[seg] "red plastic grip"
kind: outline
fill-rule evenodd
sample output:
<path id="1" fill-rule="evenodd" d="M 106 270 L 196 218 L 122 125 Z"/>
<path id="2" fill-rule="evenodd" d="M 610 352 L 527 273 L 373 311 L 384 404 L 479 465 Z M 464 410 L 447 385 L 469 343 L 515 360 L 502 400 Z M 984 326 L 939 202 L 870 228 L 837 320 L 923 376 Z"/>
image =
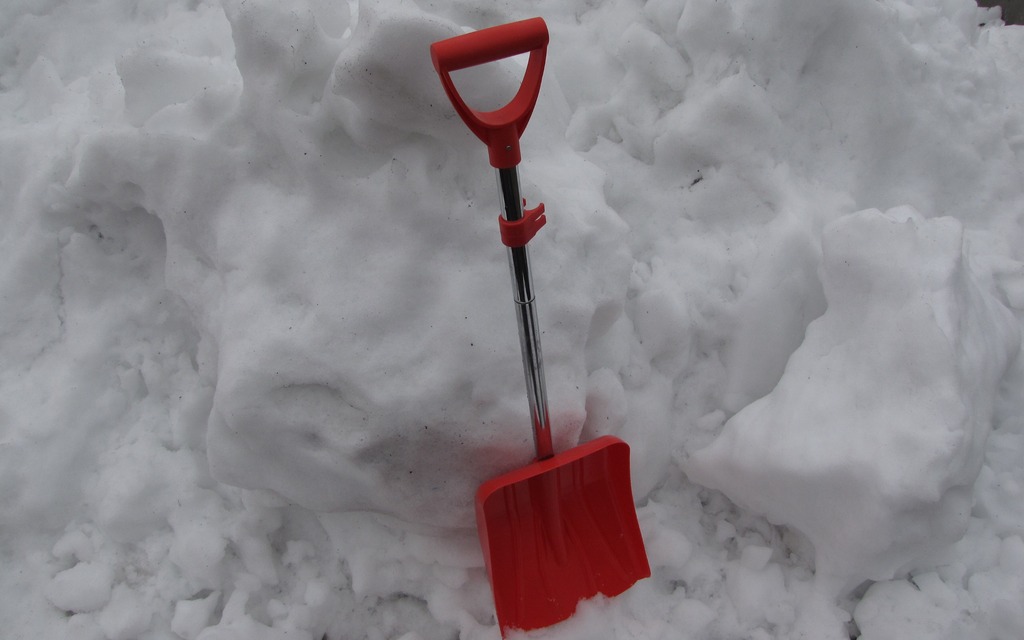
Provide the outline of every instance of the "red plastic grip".
<path id="1" fill-rule="evenodd" d="M 519 140 L 533 112 L 539 93 L 549 38 L 546 22 L 538 17 L 484 29 L 433 43 L 430 48 L 432 61 L 447 95 L 461 118 L 475 135 L 488 147 L 490 163 L 494 168 L 513 168 L 521 161 Z M 460 96 L 450 76 L 450 72 L 522 54 L 530 53 L 524 78 L 514 98 L 505 106 L 493 111 L 482 112 L 470 108 Z"/>

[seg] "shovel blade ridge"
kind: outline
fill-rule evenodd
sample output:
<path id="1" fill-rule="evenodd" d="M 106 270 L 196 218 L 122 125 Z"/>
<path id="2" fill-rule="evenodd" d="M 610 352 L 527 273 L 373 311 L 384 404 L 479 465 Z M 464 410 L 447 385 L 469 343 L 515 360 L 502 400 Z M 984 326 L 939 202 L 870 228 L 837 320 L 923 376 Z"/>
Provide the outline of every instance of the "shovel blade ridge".
<path id="1" fill-rule="evenodd" d="M 623 592 L 639 580 L 651 574 L 636 515 L 630 482 L 628 445 L 617 437 L 605 436 L 484 483 L 477 492 L 476 505 L 478 530 L 492 587 L 498 621 L 503 635 L 510 629 L 528 630 L 549 626 L 572 616 L 579 601 L 601 594 L 610 598 Z"/>

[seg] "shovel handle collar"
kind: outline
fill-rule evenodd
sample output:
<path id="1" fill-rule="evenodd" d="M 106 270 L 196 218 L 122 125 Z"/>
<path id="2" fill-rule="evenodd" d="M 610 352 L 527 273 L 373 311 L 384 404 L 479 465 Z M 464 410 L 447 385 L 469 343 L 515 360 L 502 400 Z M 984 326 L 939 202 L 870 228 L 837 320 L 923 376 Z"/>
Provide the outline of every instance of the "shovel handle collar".
<path id="1" fill-rule="evenodd" d="M 526 245 L 546 223 L 545 208 L 543 202 L 533 209 L 525 209 L 525 198 L 523 204 L 523 217 L 515 221 L 510 221 L 500 214 L 498 218 L 501 240 L 503 244 L 510 248 L 522 247 Z"/>
<path id="2" fill-rule="evenodd" d="M 432 61 L 448 97 L 459 115 L 472 132 L 488 147 L 490 163 L 494 168 L 505 169 L 517 166 L 521 160 L 519 140 L 533 112 L 539 93 L 549 38 L 546 22 L 538 17 L 479 30 L 433 43 L 430 48 Z M 505 106 L 493 111 L 478 111 L 469 107 L 461 97 L 451 78 L 451 72 L 507 58 L 524 53 L 530 53 L 524 78 L 514 98 Z"/>

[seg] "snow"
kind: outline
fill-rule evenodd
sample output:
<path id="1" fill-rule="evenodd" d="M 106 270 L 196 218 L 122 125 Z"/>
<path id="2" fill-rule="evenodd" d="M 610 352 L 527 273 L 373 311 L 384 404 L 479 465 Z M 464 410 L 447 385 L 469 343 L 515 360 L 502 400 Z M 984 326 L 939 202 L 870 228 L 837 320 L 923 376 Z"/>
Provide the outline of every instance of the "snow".
<path id="1" fill-rule="evenodd" d="M 111 588 L 114 577 L 112 570 L 107 566 L 81 562 L 55 575 L 47 590 L 47 598 L 56 608 L 77 612 L 90 612 L 104 607 L 111 600 Z"/>
<path id="2" fill-rule="evenodd" d="M 497 197 L 483 147 L 454 115 L 428 59 L 429 43 L 469 30 L 542 14 L 552 35 L 541 98 L 522 142 L 523 196 L 546 205 L 549 223 L 531 243 L 556 448 L 614 433 L 632 444 L 633 490 L 654 575 L 615 599 L 582 602 L 575 617 L 530 638 L 1018 638 L 1024 636 L 1024 360 L 1019 358 L 1024 288 L 1024 34 L 968 0 L 557 1 L 520 7 L 454 0 L 92 2 L 75 4 L 15 2 L 0 7 L 0 438 L 0 620 L 6 638 L 495 640 L 499 635 L 473 522 L 472 496 L 480 481 L 529 462 L 532 446 L 504 253 L 496 233 Z M 455 74 L 471 104 L 493 108 L 513 95 L 523 64 L 513 60 Z"/>
<path id="3" fill-rule="evenodd" d="M 717 489 L 776 523 L 794 526 L 808 536 L 816 549 L 816 571 L 851 589 L 865 580 L 887 580 L 934 545 L 957 541 L 966 531 L 971 509 L 971 487 L 978 476 L 993 415 L 994 395 L 1008 368 L 1008 358 L 1020 349 L 1020 328 L 1008 308 L 984 293 L 965 262 L 963 226 L 953 218 L 926 219 L 910 208 L 883 213 L 873 209 L 845 216 L 827 226 L 822 233 L 822 278 L 827 305 L 825 313 L 808 325 L 803 343 L 793 352 L 774 390 L 737 412 L 710 446 L 694 453 L 683 467 L 693 481 Z"/>

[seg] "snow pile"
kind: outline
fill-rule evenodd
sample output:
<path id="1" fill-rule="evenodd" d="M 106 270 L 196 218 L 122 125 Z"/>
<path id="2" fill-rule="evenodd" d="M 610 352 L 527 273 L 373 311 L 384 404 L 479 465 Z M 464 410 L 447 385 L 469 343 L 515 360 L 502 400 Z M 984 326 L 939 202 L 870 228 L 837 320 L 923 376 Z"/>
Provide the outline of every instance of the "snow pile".
<path id="1" fill-rule="evenodd" d="M 532 448 L 504 250 L 497 238 L 497 199 L 485 150 L 455 116 L 428 61 L 428 43 L 454 34 L 535 15 L 542 11 L 461 0 L 91 2 L 0 5 L 0 574 L 0 621 L 7 636 L 103 639 L 369 638 L 494 640 L 498 633 L 469 505 L 478 482 L 529 460 Z M 523 196 L 546 205 L 550 222 L 531 244 L 557 448 L 611 433 L 630 441 L 638 511 L 654 574 L 619 598 L 582 603 L 578 617 L 533 637 L 752 638 L 1021 637 L 1021 540 L 1024 535 L 1024 360 L 1016 357 L 1024 303 L 1024 34 L 966 0 L 739 0 L 555 1 L 541 7 L 552 37 L 541 99 L 523 139 Z M 512 95 L 523 68 L 515 59 L 456 75 L 473 105 L 493 108 Z"/>
<path id="2" fill-rule="evenodd" d="M 216 387 L 207 446 L 214 477 L 247 488 L 267 488 L 315 510 L 375 509 L 415 522 L 464 527 L 472 522 L 471 499 L 475 487 L 490 475 L 528 461 L 532 442 L 522 398 L 513 392 L 522 376 L 515 357 L 517 337 L 507 298 L 492 293 L 506 282 L 503 248 L 493 242 L 494 217 L 478 215 L 480 207 L 494 208 L 491 183 L 467 178 L 479 174 L 478 149 L 452 118 L 425 51 L 431 42 L 457 33 L 455 27 L 402 12 L 363 16 L 362 27 L 344 48 L 321 31 L 310 12 L 242 5 L 228 14 L 243 86 L 233 111 L 211 114 L 207 99 L 169 105 L 138 130 L 98 134 L 80 145 L 81 160 L 71 179 L 70 197 L 98 199 L 115 184 L 124 209 L 143 209 L 161 218 L 167 234 L 167 281 L 199 316 L 202 334 L 216 360 Z M 628 263 L 622 247 L 608 247 L 625 229 L 598 200 L 554 195 L 546 203 L 561 214 L 545 244 L 541 273 L 564 274 L 549 289 L 568 291 L 547 304 L 552 408 L 563 444 L 574 442 L 583 421 L 586 386 L 582 347 L 597 306 L 613 319 Z M 595 192 L 600 177 L 563 144 L 546 154 L 552 168 L 527 187 L 540 198 L 561 184 Z M 196 61 L 164 65 L 152 47 L 121 62 L 127 105 L 157 77 L 174 86 L 177 73 L 210 64 Z M 204 119 L 213 130 L 203 138 L 179 133 Z M 254 137 L 241 146 L 230 139 L 241 132 Z M 555 128 L 550 116 L 533 124 L 538 129 Z M 473 184 L 454 198 L 452 188 Z"/>
<path id="3" fill-rule="evenodd" d="M 963 225 L 951 218 L 926 220 L 911 209 L 883 213 L 869 210 L 841 218 L 823 231 L 823 280 L 828 309 L 812 323 L 774 390 L 737 413 L 710 446 L 695 453 L 684 467 L 690 479 L 721 491 L 776 523 L 795 526 L 813 541 L 818 575 L 850 589 L 865 580 L 885 580 L 937 547 L 957 540 L 966 532 L 972 505 L 972 487 L 979 473 L 999 383 L 1020 346 L 1020 330 L 1011 313 L 980 286 L 965 259 Z"/>
<path id="4" fill-rule="evenodd" d="M 493 195 L 491 182 L 479 179 L 479 152 L 454 120 L 425 52 L 431 42 L 459 33 L 455 26 L 402 11 L 362 14 L 360 27 L 339 55 L 318 55 L 333 48 L 311 19 L 296 22 L 288 9 L 240 9 L 230 18 L 243 82 L 240 126 L 265 132 L 271 144 L 259 163 L 272 166 L 281 156 L 294 159 L 284 184 L 263 184 L 254 170 L 232 187 L 202 221 L 218 239 L 208 261 L 232 269 L 214 300 L 202 296 L 193 305 L 220 311 L 208 329 L 218 350 L 218 380 L 208 441 L 211 468 L 216 478 L 242 487 L 270 489 L 300 504 L 320 510 L 373 509 L 416 523 L 466 526 L 472 524 L 471 495 L 484 478 L 529 460 L 532 438 L 519 389 L 522 375 L 515 358 L 517 339 L 507 296 L 493 295 L 507 281 L 503 248 L 493 242 Z M 582 349 L 596 308 L 622 297 L 622 289 L 607 289 L 628 266 L 623 250 L 601 251 L 609 241 L 600 235 L 610 228 L 616 238 L 625 230 L 598 201 L 546 195 L 567 182 L 592 192 L 599 184 L 581 160 L 564 144 L 546 150 L 552 168 L 525 189 L 561 215 L 540 251 L 552 257 L 540 269 L 564 277 L 538 279 L 554 293 L 547 309 L 552 414 L 562 425 L 561 444 L 574 442 L 583 423 L 586 386 Z M 293 115 L 313 108 L 310 99 L 281 113 L 276 104 L 303 97 L 278 69 L 301 62 L 309 85 L 327 88 L 312 116 Z M 533 124 L 539 130 L 556 129 L 550 115 Z M 175 203 L 161 203 L 156 209 L 174 215 Z M 325 161 L 332 153 L 347 158 L 338 166 Z M 295 39 L 295 54 L 281 43 Z M 267 34 L 267 21 L 280 31 Z M 250 221 L 264 221 L 256 232 Z"/>

